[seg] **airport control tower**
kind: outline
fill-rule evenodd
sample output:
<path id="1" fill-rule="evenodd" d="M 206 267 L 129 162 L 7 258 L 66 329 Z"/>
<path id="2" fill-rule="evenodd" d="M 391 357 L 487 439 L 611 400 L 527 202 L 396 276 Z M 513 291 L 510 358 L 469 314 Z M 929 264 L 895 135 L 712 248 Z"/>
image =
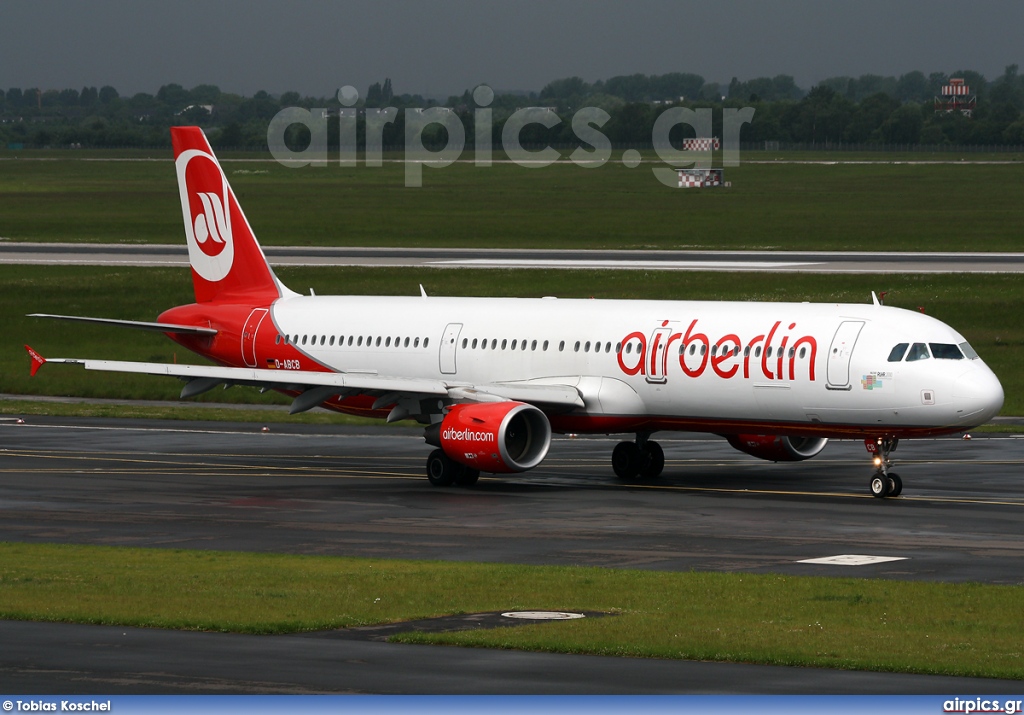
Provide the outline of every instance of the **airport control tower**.
<path id="1" fill-rule="evenodd" d="M 957 111 L 968 117 L 972 116 L 977 100 L 976 96 L 971 94 L 970 88 L 962 78 L 951 78 L 948 85 L 943 86 L 941 96 L 935 97 L 934 102 L 935 112 L 951 113 Z"/>

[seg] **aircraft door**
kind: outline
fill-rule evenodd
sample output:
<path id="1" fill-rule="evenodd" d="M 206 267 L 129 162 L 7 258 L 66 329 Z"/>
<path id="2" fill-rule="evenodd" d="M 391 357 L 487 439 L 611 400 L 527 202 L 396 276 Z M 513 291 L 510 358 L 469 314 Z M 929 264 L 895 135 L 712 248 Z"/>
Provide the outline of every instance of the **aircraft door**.
<path id="1" fill-rule="evenodd" d="M 838 328 L 829 349 L 827 369 L 827 389 L 838 390 L 852 390 L 849 374 L 849 368 L 853 350 L 860 333 L 864 325 L 864 321 L 843 321 Z"/>
<path id="2" fill-rule="evenodd" d="M 256 308 L 251 312 L 246 321 L 242 331 L 241 342 L 241 350 L 244 363 L 250 367 L 257 367 L 256 346 L 256 338 L 259 328 L 269 311 L 263 308 Z"/>
<path id="3" fill-rule="evenodd" d="M 458 344 L 458 339 L 464 324 L 456 323 L 447 324 L 439 349 L 439 365 L 441 374 L 455 374 L 457 370 L 456 356 Z"/>
<path id="4" fill-rule="evenodd" d="M 649 363 L 647 367 L 645 379 L 649 383 L 665 383 L 667 379 L 667 347 L 671 332 L 671 328 L 664 327 L 653 330 L 649 343 Z"/>

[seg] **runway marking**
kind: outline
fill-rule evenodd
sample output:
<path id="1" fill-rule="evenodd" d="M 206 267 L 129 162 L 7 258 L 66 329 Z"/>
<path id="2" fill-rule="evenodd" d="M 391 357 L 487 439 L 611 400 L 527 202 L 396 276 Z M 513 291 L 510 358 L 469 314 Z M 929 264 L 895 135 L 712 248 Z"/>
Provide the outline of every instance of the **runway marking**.
<path id="1" fill-rule="evenodd" d="M 799 560 L 795 563 L 853 566 L 871 565 L 880 563 L 904 560 L 909 560 L 909 557 L 895 557 L 864 555 L 857 555 L 848 554 L 826 557 Z"/>
<path id="2" fill-rule="evenodd" d="M 423 262 L 428 266 L 465 267 L 551 268 L 564 269 L 609 268 L 627 270 L 721 270 L 762 270 L 774 268 L 792 268 L 825 265 L 819 262 L 742 261 L 632 260 L 602 259 L 453 259 Z"/>

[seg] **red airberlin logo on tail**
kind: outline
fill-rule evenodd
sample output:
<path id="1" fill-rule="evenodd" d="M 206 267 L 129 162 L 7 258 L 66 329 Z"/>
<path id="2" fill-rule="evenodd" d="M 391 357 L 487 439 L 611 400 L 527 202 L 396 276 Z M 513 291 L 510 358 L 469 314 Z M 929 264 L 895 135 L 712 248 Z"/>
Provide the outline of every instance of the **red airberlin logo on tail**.
<path id="1" fill-rule="evenodd" d="M 219 255 L 224 249 L 226 242 L 223 236 L 228 234 L 229 227 L 227 225 L 224 204 L 218 196 L 212 192 L 199 192 L 194 195 L 202 202 L 202 212 L 196 215 L 193 208 L 194 221 L 193 225 L 194 233 L 197 243 L 204 253 L 211 256 Z"/>
<path id="2" fill-rule="evenodd" d="M 183 152 L 175 159 L 191 266 L 203 278 L 212 282 L 221 281 L 230 271 L 234 256 L 234 248 L 232 238 L 231 207 L 232 197 L 227 182 L 220 167 L 211 155 L 200 150 L 191 149 Z"/>

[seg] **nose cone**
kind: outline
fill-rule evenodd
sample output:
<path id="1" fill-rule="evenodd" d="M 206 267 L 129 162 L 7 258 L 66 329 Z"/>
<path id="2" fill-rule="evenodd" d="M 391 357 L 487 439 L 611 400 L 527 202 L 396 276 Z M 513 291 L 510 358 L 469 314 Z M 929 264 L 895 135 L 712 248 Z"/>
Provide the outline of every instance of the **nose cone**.
<path id="1" fill-rule="evenodd" d="M 989 368 L 980 362 L 976 367 L 958 377 L 953 385 L 953 395 L 961 421 L 971 427 L 983 424 L 999 413 L 1004 401 L 1004 392 L 999 380 Z"/>

